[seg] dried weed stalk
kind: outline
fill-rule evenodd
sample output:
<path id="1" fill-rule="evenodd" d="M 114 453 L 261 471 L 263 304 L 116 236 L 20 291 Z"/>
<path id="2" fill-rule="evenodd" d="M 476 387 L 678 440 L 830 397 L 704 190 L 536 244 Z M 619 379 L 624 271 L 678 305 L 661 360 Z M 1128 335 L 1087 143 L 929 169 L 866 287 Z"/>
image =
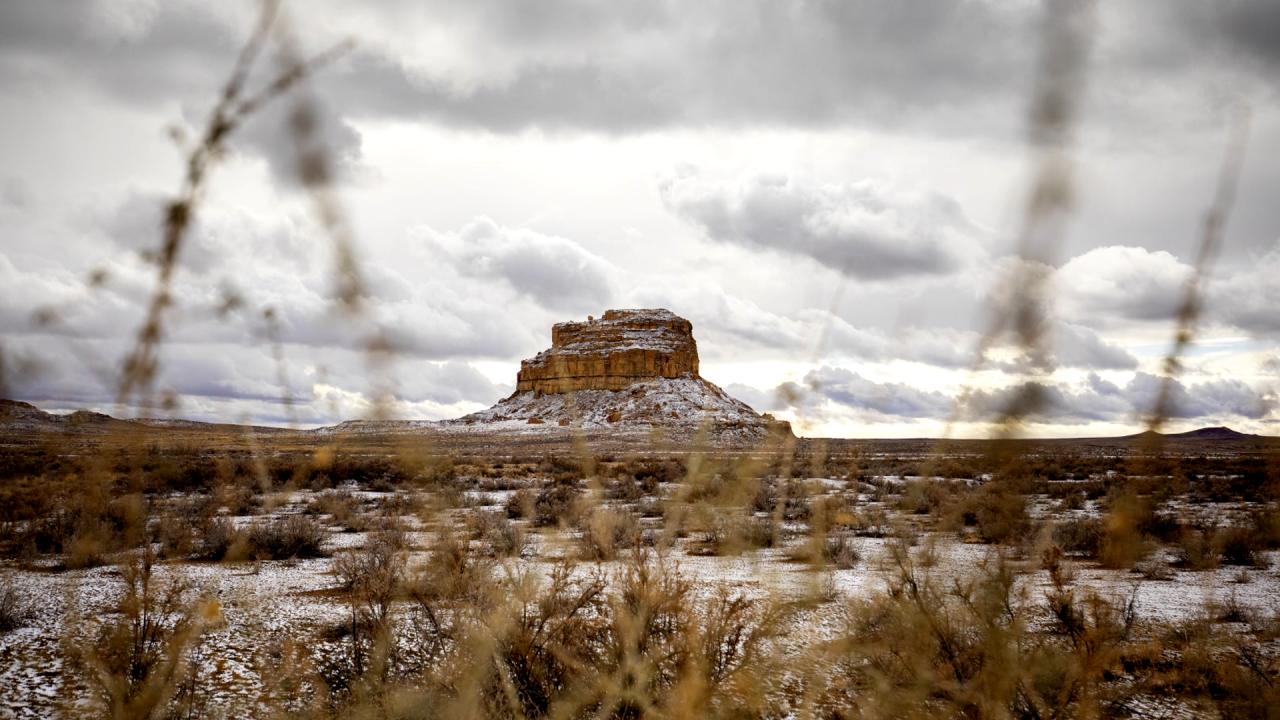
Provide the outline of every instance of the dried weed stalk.
<path id="1" fill-rule="evenodd" d="M 254 68 L 279 17 L 279 0 L 264 0 L 257 24 L 243 47 L 197 142 L 187 155 L 181 189 L 165 208 L 161 246 L 153 258 L 157 266 L 157 281 L 132 350 L 126 355 L 116 400 L 123 406 L 138 404 L 149 408 L 154 404 L 153 389 L 158 374 L 160 348 L 165 336 L 165 312 L 173 303 L 173 279 L 184 243 L 193 225 L 213 166 L 225 155 L 228 140 L 245 121 L 269 102 L 287 92 L 310 74 L 346 50 L 345 44 L 309 60 L 289 65 L 258 91 L 250 92 L 247 87 Z"/>

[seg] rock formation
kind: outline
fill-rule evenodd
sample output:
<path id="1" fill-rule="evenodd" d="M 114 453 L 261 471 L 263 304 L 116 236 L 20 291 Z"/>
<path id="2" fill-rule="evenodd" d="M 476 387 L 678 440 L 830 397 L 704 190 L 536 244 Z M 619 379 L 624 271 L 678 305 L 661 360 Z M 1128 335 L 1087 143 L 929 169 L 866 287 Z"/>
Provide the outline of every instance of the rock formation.
<path id="1" fill-rule="evenodd" d="M 563 393 L 584 390 L 621 390 L 637 382 L 659 378 L 697 377 L 698 373 L 698 356 L 691 323 L 665 309 L 651 310 L 607 310 L 600 319 L 588 318 L 587 322 L 565 322 L 555 324 L 552 329 L 552 347 L 522 362 L 517 378 L 517 393 Z"/>
<path id="2" fill-rule="evenodd" d="M 521 363 L 515 393 L 490 409 L 443 423 L 444 429 L 546 432 L 568 427 L 615 432 L 671 431 L 677 438 L 693 439 L 695 433 L 704 433 L 711 442 L 728 443 L 757 442 L 773 431 L 790 434 L 789 424 L 758 413 L 700 376 L 698 354 L 690 322 L 664 309 L 608 310 L 600 319 L 559 323 L 552 328 L 552 347 Z"/>

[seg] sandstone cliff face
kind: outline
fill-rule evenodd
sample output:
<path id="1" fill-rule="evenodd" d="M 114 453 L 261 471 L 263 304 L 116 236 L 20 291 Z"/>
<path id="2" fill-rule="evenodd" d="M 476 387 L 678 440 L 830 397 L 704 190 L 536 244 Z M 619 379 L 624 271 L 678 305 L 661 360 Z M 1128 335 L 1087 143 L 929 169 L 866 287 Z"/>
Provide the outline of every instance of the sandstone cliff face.
<path id="1" fill-rule="evenodd" d="M 551 348 L 522 363 L 517 379 L 516 393 L 558 394 L 588 390 L 622 390 L 638 382 L 662 378 L 698 377 L 698 356 L 691 323 L 666 310 L 651 310 L 609 310 L 599 319 L 590 318 L 585 322 L 563 322 L 553 326 Z"/>

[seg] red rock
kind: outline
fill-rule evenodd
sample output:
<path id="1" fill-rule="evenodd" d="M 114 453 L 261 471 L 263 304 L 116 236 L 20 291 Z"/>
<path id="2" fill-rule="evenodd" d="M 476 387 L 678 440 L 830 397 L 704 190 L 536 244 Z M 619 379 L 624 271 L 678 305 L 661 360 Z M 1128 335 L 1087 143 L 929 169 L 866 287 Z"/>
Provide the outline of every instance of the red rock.
<path id="1" fill-rule="evenodd" d="M 621 390 L 637 382 L 661 378 L 698 377 L 698 356 L 691 323 L 666 310 L 608 310 L 599 320 L 590 318 L 585 322 L 563 322 L 552 327 L 552 347 L 523 362 L 517 378 L 517 392 L 562 393 L 584 390 Z"/>

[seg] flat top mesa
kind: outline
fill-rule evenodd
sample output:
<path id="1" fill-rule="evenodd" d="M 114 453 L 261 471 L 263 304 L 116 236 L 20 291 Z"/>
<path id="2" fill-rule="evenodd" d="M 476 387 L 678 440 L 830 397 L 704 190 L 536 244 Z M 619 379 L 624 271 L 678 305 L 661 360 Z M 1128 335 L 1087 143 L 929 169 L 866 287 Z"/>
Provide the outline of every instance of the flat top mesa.
<path id="1" fill-rule="evenodd" d="M 698 375 L 699 359 L 691 322 L 665 309 L 607 310 L 600 318 L 558 323 L 552 327 L 552 346 L 521 363 L 514 394 L 489 409 L 440 424 L 443 429 L 538 431 L 569 427 L 630 433 L 662 430 L 673 440 L 693 440 L 695 435 L 712 442 L 737 444 L 761 441 L 774 431 L 790 435 L 789 425 L 757 412 Z"/>

